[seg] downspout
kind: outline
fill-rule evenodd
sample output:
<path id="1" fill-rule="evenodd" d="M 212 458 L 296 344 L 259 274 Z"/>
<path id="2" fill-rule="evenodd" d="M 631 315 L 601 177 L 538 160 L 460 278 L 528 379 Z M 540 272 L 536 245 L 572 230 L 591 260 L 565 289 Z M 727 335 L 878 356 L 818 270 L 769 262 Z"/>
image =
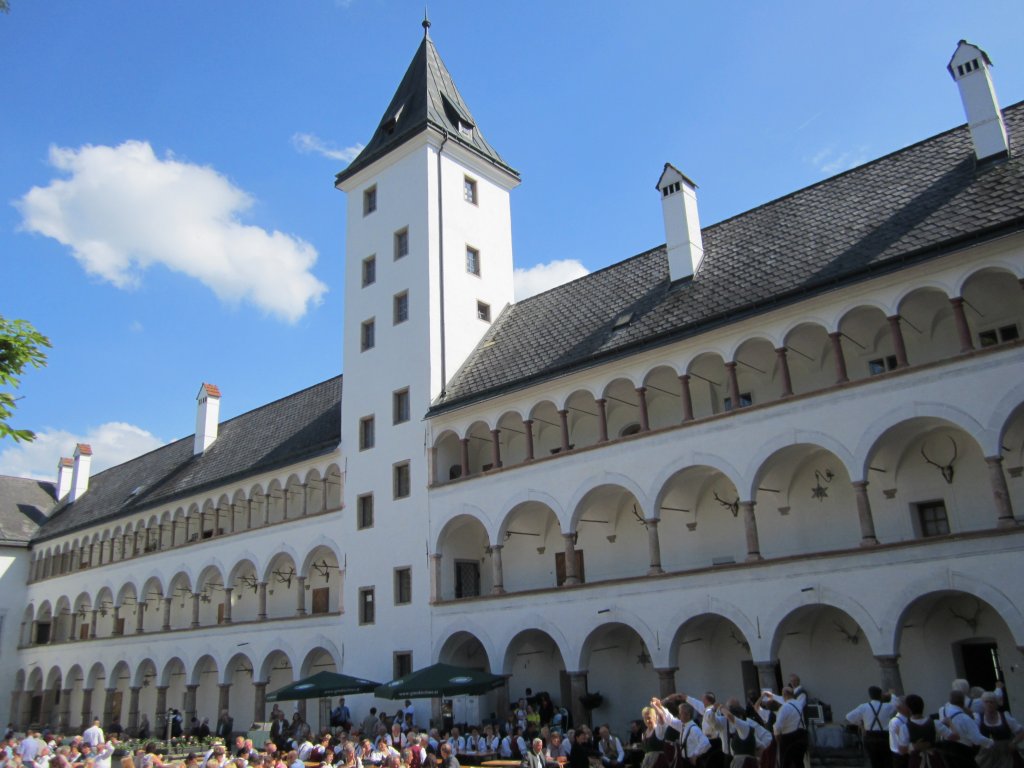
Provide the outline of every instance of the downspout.
<path id="1" fill-rule="evenodd" d="M 447 129 L 442 129 L 443 139 L 437 151 L 437 191 L 438 225 L 439 240 L 438 245 L 439 271 L 440 333 L 440 365 L 441 383 L 440 398 L 444 398 L 446 394 L 446 384 L 447 380 L 446 369 L 445 316 L 444 254 L 442 176 L 441 154 L 444 146 L 450 137 Z"/>

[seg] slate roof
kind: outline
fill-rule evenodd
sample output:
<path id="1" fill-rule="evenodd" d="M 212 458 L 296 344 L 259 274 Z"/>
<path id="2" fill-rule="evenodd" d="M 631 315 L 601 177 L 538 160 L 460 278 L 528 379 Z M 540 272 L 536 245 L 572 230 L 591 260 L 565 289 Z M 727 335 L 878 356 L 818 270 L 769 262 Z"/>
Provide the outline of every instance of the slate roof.
<path id="1" fill-rule="evenodd" d="M 342 377 L 338 376 L 221 423 L 214 443 L 202 455 L 193 455 L 194 436 L 189 436 L 92 476 L 86 493 L 73 503 L 61 502 L 33 540 L 40 541 L 62 535 L 108 520 L 166 505 L 180 498 L 230 483 L 249 476 L 317 456 L 335 449 L 340 441 L 340 408 Z"/>
<path id="2" fill-rule="evenodd" d="M 703 229 L 704 261 L 695 277 L 670 283 L 665 245 L 507 307 L 431 408 L 430 415 L 656 345 L 673 342 L 765 310 L 945 253 L 958 247 L 1024 228 L 1024 101 L 1003 110 L 1012 145 L 1009 160 L 976 164 L 968 128 L 961 126 Z M 635 319 L 623 329 L 612 330 L 616 316 L 633 311 Z"/>
<path id="3" fill-rule="evenodd" d="M 38 529 L 46 520 L 46 512 L 54 505 L 55 483 L 8 476 L 0 476 L 0 546 L 26 546 Z"/>
<path id="4" fill-rule="evenodd" d="M 336 176 L 337 185 L 429 127 L 448 133 L 450 141 L 455 141 L 518 178 L 518 173 L 508 165 L 486 141 L 429 36 L 425 35 L 391 101 L 370 141 L 348 167 Z M 473 128 L 469 135 L 460 131 L 460 122 Z"/>

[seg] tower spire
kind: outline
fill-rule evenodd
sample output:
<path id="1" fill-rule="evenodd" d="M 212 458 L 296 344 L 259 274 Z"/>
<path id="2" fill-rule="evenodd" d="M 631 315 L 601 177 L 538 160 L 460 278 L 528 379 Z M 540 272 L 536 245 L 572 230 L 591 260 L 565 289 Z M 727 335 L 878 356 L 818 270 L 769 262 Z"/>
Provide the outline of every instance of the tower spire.
<path id="1" fill-rule="evenodd" d="M 429 29 L 431 25 L 428 15 L 428 10 L 425 4 L 424 11 L 424 17 L 422 22 L 422 26 L 424 30 L 424 37 L 429 39 Z"/>

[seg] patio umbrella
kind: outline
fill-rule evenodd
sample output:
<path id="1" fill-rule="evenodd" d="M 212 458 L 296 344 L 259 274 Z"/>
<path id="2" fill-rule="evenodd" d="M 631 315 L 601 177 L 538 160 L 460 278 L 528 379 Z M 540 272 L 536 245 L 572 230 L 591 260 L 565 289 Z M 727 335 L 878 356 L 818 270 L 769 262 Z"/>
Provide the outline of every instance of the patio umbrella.
<path id="1" fill-rule="evenodd" d="M 375 695 L 380 698 L 394 699 L 403 698 L 427 698 L 463 695 L 478 695 L 502 686 L 505 681 L 504 677 L 487 673 L 479 670 L 438 663 L 413 672 L 376 688 Z"/>
<path id="2" fill-rule="evenodd" d="M 265 701 L 272 702 L 290 700 L 318 698 L 323 698 L 361 693 L 372 692 L 380 683 L 335 672 L 322 671 L 285 686 L 267 695 Z"/>

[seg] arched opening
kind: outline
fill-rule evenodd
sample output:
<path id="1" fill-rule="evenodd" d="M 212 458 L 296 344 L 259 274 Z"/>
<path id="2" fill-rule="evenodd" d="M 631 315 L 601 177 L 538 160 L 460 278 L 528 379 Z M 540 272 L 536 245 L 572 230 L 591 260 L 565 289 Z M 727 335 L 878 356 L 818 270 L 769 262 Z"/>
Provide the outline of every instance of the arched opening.
<path id="1" fill-rule="evenodd" d="M 32 642 L 37 645 L 45 645 L 51 642 L 54 619 L 52 606 L 48 600 L 41 603 L 35 618 L 36 623 L 34 636 Z"/>
<path id="2" fill-rule="evenodd" d="M 248 559 L 244 559 L 235 564 L 229 578 L 229 584 L 233 587 L 232 598 L 232 622 L 238 622 L 257 621 L 259 612 L 259 599 L 258 595 L 260 579 L 254 563 Z"/>
<path id="3" fill-rule="evenodd" d="M 220 694 L 218 666 L 212 656 L 205 655 L 196 664 L 192 678 L 192 684 L 197 685 L 195 693 L 195 721 L 191 721 L 187 727 L 194 731 L 196 725 L 205 724 L 212 733 L 215 729 L 220 709 Z"/>
<path id="4" fill-rule="evenodd" d="M 200 574 L 197 580 L 196 592 L 199 596 L 199 607 L 198 622 L 200 626 L 223 625 L 225 616 L 224 599 L 224 581 L 220 569 L 215 566 L 207 566 Z"/>
<path id="5" fill-rule="evenodd" d="M 718 700 L 723 702 L 732 695 L 745 702 L 747 691 L 761 689 L 756 670 L 753 664 L 748 638 L 733 621 L 719 614 L 705 613 L 687 619 L 676 631 L 672 641 L 672 658 L 679 671 L 676 676 L 676 687 L 699 699 L 707 690 L 715 693 Z"/>
<path id="6" fill-rule="evenodd" d="M 174 576 L 169 585 L 166 597 L 171 598 L 169 605 L 169 629 L 186 629 L 192 624 L 192 599 L 193 592 L 191 580 L 185 572 L 180 572 Z M 165 602 L 165 614 L 168 606 Z"/>
<path id="7" fill-rule="evenodd" d="M 533 430 L 536 458 L 541 458 L 561 452 L 562 448 L 562 438 L 561 417 L 552 401 L 544 401 L 535 405 L 529 414 L 533 424 Z"/>
<path id="8" fill-rule="evenodd" d="M 303 573 L 306 577 L 305 589 L 308 597 L 307 609 L 310 614 L 317 615 L 341 611 L 342 574 L 337 554 L 329 547 L 321 545 L 313 549 L 307 557 L 303 567 Z"/>
<path id="9" fill-rule="evenodd" d="M 107 681 L 106 699 L 103 710 L 104 716 L 102 722 L 105 728 L 108 724 L 123 727 L 127 719 L 130 700 L 131 674 L 127 662 L 121 661 L 115 665 Z"/>
<path id="10" fill-rule="evenodd" d="M 94 619 L 96 627 L 95 637 L 102 638 L 108 638 L 114 635 L 115 629 L 119 620 L 115 618 L 114 612 L 115 603 L 111 589 L 104 587 L 98 592 L 94 606 Z"/>
<path id="11" fill-rule="evenodd" d="M 841 335 L 841 344 L 848 374 L 850 380 L 857 380 L 884 373 L 896 369 L 899 361 L 894 347 L 892 332 L 885 314 L 879 308 L 871 306 L 860 306 L 846 313 L 839 323 L 839 331 Z"/>
<path id="12" fill-rule="evenodd" d="M 565 404 L 570 439 L 570 444 L 577 448 L 598 444 L 600 437 L 600 431 L 598 405 L 591 393 L 586 390 L 577 390 L 568 397 Z"/>
<path id="13" fill-rule="evenodd" d="M 1016 276 L 1000 268 L 985 268 L 973 274 L 965 281 L 961 294 L 964 301 L 964 310 L 975 348 L 985 348 L 1015 341 L 1024 333 L 1024 291 Z"/>
<path id="14" fill-rule="evenodd" d="M 503 466 L 507 467 L 521 464 L 527 459 L 528 451 L 526 426 L 519 412 L 512 411 L 502 414 L 497 423 L 500 436 L 500 455 Z"/>
<path id="15" fill-rule="evenodd" d="M 606 400 L 607 426 L 609 438 L 614 439 L 632 434 L 640 431 L 641 425 L 640 395 L 632 381 L 624 378 L 618 378 L 610 382 L 605 388 L 601 396 Z"/>
<path id="16" fill-rule="evenodd" d="M 564 545 L 558 520 L 552 508 L 540 501 L 528 501 L 517 505 L 509 512 L 501 527 L 502 557 L 505 590 L 511 592 L 556 586 L 556 560 L 561 552 L 564 559 Z"/>
<path id="17" fill-rule="evenodd" d="M 300 679 L 321 672 L 338 672 L 337 663 L 331 652 L 321 647 L 310 649 L 300 667 Z M 330 729 L 330 718 L 331 698 L 320 698 L 307 701 L 305 719 L 314 735 Z"/>
<path id="18" fill-rule="evenodd" d="M 834 385 L 838 380 L 831 340 L 825 328 L 818 323 L 808 322 L 799 324 L 789 331 L 785 340 L 785 347 L 794 395 L 818 390 Z"/>
<path id="19" fill-rule="evenodd" d="M 160 738 L 161 735 L 156 732 L 157 714 L 157 689 L 159 681 L 157 668 L 155 662 L 148 658 L 142 661 L 135 670 L 135 677 L 134 684 L 139 690 L 137 721 L 134 725 L 136 730 L 130 735 L 139 736 L 146 733 L 148 737 Z"/>
<path id="20" fill-rule="evenodd" d="M 274 556 L 267 568 L 264 579 L 267 583 L 267 618 L 280 618 L 294 616 L 296 612 L 297 599 L 296 594 L 300 587 L 296 578 L 298 571 L 294 560 L 290 554 L 282 552 Z"/>
<path id="21" fill-rule="evenodd" d="M 476 421 L 471 425 L 466 434 L 468 441 L 469 475 L 476 475 L 482 472 L 488 471 L 495 467 L 493 448 L 493 437 L 489 427 L 484 421 Z"/>
<path id="22" fill-rule="evenodd" d="M 744 524 L 738 517 L 740 497 L 734 484 L 721 470 L 705 465 L 695 465 L 678 471 L 667 480 L 659 495 L 659 533 L 662 567 L 670 571 L 701 568 L 716 564 L 742 562 L 746 556 Z"/>
<path id="23" fill-rule="evenodd" d="M 588 491 L 581 500 L 574 514 L 578 565 L 577 573 L 581 581 L 597 581 L 645 574 L 650 566 L 648 539 L 643 521 L 644 513 L 632 492 L 618 485 L 602 484 Z"/>
<path id="24" fill-rule="evenodd" d="M 261 712 L 258 719 L 255 710 L 254 669 L 252 660 L 245 653 L 237 653 L 227 663 L 225 669 L 225 681 L 230 686 L 229 703 L 229 715 L 234 719 L 234 731 L 244 731 L 248 729 L 249 724 L 263 718 Z"/>
<path id="25" fill-rule="evenodd" d="M 457 631 L 446 639 L 440 651 L 438 661 L 460 667 L 478 670 L 488 673 L 492 672 L 490 662 L 485 648 L 478 638 L 469 631 Z M 500 710 L 499 701 L 508 694 L 504 686 L 477 696 L 460 696 L 453 699 L 452 721 L 460 727 L 484 722 L 491 712 L 496 712 Z"/>
<path id="26" fill-rule="evenodd" d="M 678 424 L 682 421 L 681 386 L 678 375 L 674 369 L 667 366 L 658 366 L 649 372 L 644 380 L 645 396 L 647 404 L 649 423 L 651 429 L 660 429 Z"/>
<path id="27" fill-rule="evenodd" d="M 527 689 L 532 690 L 535 696 L 545 692 L 549 694 L 556 708 L 563 706 L 567 709 L 572 709 L 571 687 L 563 655 L 559 646 L 549 634 L 541 629 L 528 628 L 513 636 L 506 649 L 501 674 L 507 675 L 506 689 L 498 689 L 499 694 L 504 692 L 510 702 L 514 702 L 525 696 Z"/>
<path id="28" fill-rule="evenodd" d="M 270 693 L 299 679 L 294 675 L 291 660 L 283 651 L 276 650 L 268 654 L 261 666 L 261 672 L 260 679 L 267 681 L 266 691 Z"/>
<path id="29" fill-rule="evenodd" d="M 699 355 L 690 362 L 687 371 L 690 378 L 689 383 L 695 419 L 699 419 L 724 411 L 724 398 L 729 395 L 726 371 L 723 359 L 718 353 L 706 352 Z"/>
<path id="30" fill-rule="evenodd" d="M 186 685 L 188 681 L 185 666 L 180 658 L 174 657 L 165 664 L 163 672 L 160 677 L 161 685 L 166 687 L 166 708 L 177 710 L 182 716 L 182 727 L 187 730 L 188 720 L 184 718 L 186 707 Z M 157 711 L 158 716 L 164 713 Z"/>
<path id="31" fill-rule="evenodd" d="M 1012 509 L 1017 510 L 1024 510 L 1024 484 L 1020 479 L 1024 473 L 1024 403 L 1020 403 L 1013 411 L 1004 424 L 1001 432 L 1000 441 L 1001 455 L 1003 459 L 1002 468 L 1007 481 Z"/>
<path id="32" fill-rule="evenodd" d="M 433 455 L 434 484 L 442 484 L 462 477 L 461 453 L 461 442 L 457 434 L 450 430 L 445 430 L 439 435 L 434 444 Z"/>
<path id="33" fill-rule="evenodd" d="M 54 614 L 54 627 L 53 629 L 55 642 L 67 642 L 72 639 L 72 612 L 70 599 L 66 596 L 62 595 L 57 601 Z"/>
<path id="34" fill-rule="evenodd" d="M 911 292 L 900 302 L 899 311 L 908 356 L 916 365 L 951 358 L 959 352 L 960 345 L 955 324 L 952 306 L 946 293 L 936 288 L 924 287 Z"/>
<path id="35" fill-rule="evenodd" d="M 273 524 L 285 521 L 285 492 L 280 482 L 276 479 L 270 482 L 265 500 L 267 507 L 267 524 Z"/>
<path id="36" fill-rule="evenodd" d="M 248 529 L 255 529 L 263 527 L 268 524 L 269 516 L 269 505 L 267 496 L 261 485 L 256 485 L 250 492 L 247 504 L 247 511 Z"/>
<path id="37" fill-rule="evenodd" d="M 734 356 L 741 406 L 775 401 L 782 397 L 784 388 L 781 365 L 773 344 L 762 338 L 754 338 L 744 341 L 738 348 Z M 731 399 L 726 404 L 726 410 L 733 410 Z"/>
<path id="38" fill-rule="evenodd" d="M 343 505 L 343 477 L 340 469 L 336 464 L 332 464 L 327 468 L 324 479 L 326 498 L 326 507 L 325 511 L 333 511 L 341 509 Z"/>
<path id="39" fill-rule="evenodd" d="M 439 539 L 441 543 L 436 551 L 441 555 L 441 575 L 439 587 L 440 600 L 448 600 L 475 597 L 489 593 L 493 585 L 493 576 L 490 562 L 491 556 L 486 529 L 478 519 L 469 515 L 458 515 L 447 523 Z"/>
<path id="40" fill-rule="evenodd" d="M 139 609 L 137 592 L 134 584 L 128 582 L 122 586 L 117 595 L 115 603 L 117 610 L 117 616 L 113 623 L 114 634 L 119 635 L 135 634 L 138 627 L 138 615 Z"/>
<path id="41" fill-rule="evenodd" d="M 138 608 L 143 611 L 143 631 L 147 633 L 159 631 L 163 626 L 164 594 L 162 585 L 158 577 L 152 576 L 145 581 L 140 597 Z"/>
<path id="42" fill-rule="evenodd" d="M 635 629 L 623 623 L 611 623 L 596 627 L 584 641 L 581 657 L 581 668 L 588 670 L 587 687 L 589 693 L 602 693 L 602 703 L 590 712 L 593 723 L 625 723 L 634 718 L 650 698 L 652 692 L 658 691 L 658 678 L 647 646 Z"/>

